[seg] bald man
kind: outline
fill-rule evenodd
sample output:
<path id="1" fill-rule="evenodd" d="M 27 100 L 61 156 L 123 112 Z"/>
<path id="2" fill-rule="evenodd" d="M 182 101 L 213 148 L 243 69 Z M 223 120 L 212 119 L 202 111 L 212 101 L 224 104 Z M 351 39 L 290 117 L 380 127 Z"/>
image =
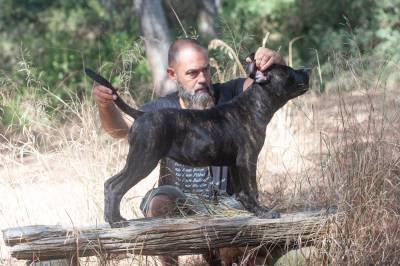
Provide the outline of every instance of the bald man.
<path id="1" fill-rule="evenodd" d="M 229 196 L 233 194 L 230 184 L 228 167 L 211 166 L 207 167 L 193 167 L 181 164 L 169 158 L 163 158 L 160 162 L 160 171 L 158 187 L 147 192 L 142 201 L 140 207 L 145 217 L 164 217 L 170 214 L 178 213 L 183 211 L 189 213 L 207 212 L 211 209 L 201 203 L 209 201 L 218 201 L 221 205 L 239 209 L 243 209 L 242 203 Z M 240 78 L 223 83 L 213 84 L 211 80 L 210 67 L 207 49 L 192 39 L 178 39 L 169 47 L 167 76 L 177 84 L 178 91 L 143 105 L 139 110 L 149 112 L 165 108 L 190 109 L 206 109 L 229 101 L 252 85 L 253 80 Z M 116 97 L 111 90 L 98 84 L 92 91 L 99 110 L 101 123 L 106 132 L 115 138 L 126 138 L 132 122 L 123 116 L 114 104 Z M 259 48 L 255 54 L 256 67 L 263 71 L 273 64 L 286 64 L 278 52 L 265 48 Z M 161 261 L 162 265 L 177 265 L 177 258 L 163 257 Z"/>

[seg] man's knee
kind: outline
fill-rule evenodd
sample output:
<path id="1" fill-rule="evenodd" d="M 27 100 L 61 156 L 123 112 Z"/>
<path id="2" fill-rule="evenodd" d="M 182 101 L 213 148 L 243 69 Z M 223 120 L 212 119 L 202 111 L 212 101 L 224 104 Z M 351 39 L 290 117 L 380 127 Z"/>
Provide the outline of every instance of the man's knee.
<path id="1" fill-rule="evenodd" d="M 160 194 L 153 197 L 150 202 L 149 205 L 148 209 L 146 213 L 146 217 L 164 217 L 168 215 L 176 209 L 175 202 L 169 196 L 162 194 Z"/>

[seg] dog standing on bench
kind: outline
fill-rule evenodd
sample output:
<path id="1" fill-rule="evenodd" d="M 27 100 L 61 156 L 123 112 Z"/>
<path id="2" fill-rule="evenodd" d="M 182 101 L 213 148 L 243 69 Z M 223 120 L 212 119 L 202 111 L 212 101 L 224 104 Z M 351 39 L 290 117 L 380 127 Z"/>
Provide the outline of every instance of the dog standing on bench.
<path id="1" fill-rule="evenodd" d="M 121 226 L 117 223 L 125 220 L 120 214 L 120 202 L 125 193 L 151 172 L 156 166 L 159 160 L 164 157 L 169 157 L 183 164 L 195 166 L 222 165 L 229 165 L 232 175 L 232 186 L 235 197 L 243 204 L 246 209 L 262 217 L 274 217 L 269 209 L 258 204 L 258 193 L 256 175 L 257 159 L 264 142 L 266 127 L 275 112 L 290 100 L 306 92 L 308 87 L 308 72 L 303 70 L 295 70 L 289 67 L 281 65 L 274 65 L 265 72 L 257 71 L 253 62 L 250 66 L 250 76 L 256 81 L 251 87 L 228 103 L 205 110 L 192 110 L 166 109 L 145 113 L 134 109 L 128 106 L 118 97 L 116 103 L 123 111 L 135 118 L 135 122 L 130 130 L 128 139 L 130 147 L 126 164 L 122 171 L 105 182 L 105 220 L 114 226 Z"/>

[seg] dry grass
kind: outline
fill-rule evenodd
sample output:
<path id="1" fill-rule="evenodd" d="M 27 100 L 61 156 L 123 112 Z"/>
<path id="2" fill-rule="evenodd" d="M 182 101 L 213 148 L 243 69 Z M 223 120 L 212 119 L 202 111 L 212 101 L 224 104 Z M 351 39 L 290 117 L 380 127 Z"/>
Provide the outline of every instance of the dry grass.
<path id="1" fill-rule="evenodd" d="M 383 63 L 374 70 L 360 59 L 347 60 L 338 56 L 332 64 L 333 80 L 327 86 L 327 92 L 323 95 L 311 92 L 289 104 L 277 113 L 269 125 L 265 144 L 259 158 L 259 178 L 264 202 L 285 210 L 318 206 L 335 205 L 346 214 L 343 222 L 337 224 L 314 251 L 309 253 L 303 263 L 319 265 L 325 262 L 335 265 L 394 265 L 399 263 L 400 253 L 399 211 L 400 201 L 400 99 L 396 91 L 399 77 L 385 74 L 391 73 L 392 65 Z M 22 127 L 0 128 L 0 193 L 2 197 L 0 204 L 0 228 L 36 224 L 63 224 L 76 226 L 84 224 L 103 223 L 103 182 L 121 168 L 127 152 L 126 142 L 111 139 L 100 128 L 97 111 L 91 99 L 82 101 L 71 96 L 71 101 L 57 111 L 67 119 L 63 123 L 50 121 L 44 112 L 45 102 L 36 102 L 34 95 L 23 103 L 24 115 Z M 128 193 L 122 204 L 123 214 L 131 218 L 140 216 L 138 205 L 142 196 L 156 183 L 158 169 Z M 120 263 L 125 264 L 155 264 L 154 260 L 129 256 Z M 0 241 L 0 264 L 13 265 L 17 262 L 8 257 L 7 250 Z M 82 259 L 82 264 L 99 264 L 99 258 Z M 3 93 L 3 104 L 12 101 L 12 93 Z M 11 88 L 12 83 L 3 83 L 3 88 Z M 298 259 L 286 259 L 297 266 Z M 31 83 L 35 77 L 29 76 Z M 119 264 L 116 260 L 109 264 Z"/>
<path id="2" fill-rule="evenodd" d="M 319 265 L 325 261 L 335 265 L 397 265 L 400 261 L 400 219 L 400 99 L 397 93 L 399 84 L 389 80 L 394 78 L 393 74 L 387 75 L 389 65 L 384 63 L 373 69 L 364 66 L 371 62 L 338 57 L 333 69 L 336 78 L 331 83 L 327 93 L 297 100 L 280 111 L 275 118 L 280 118 L 280 121 L 273 121 L 268 131 L 264 157 L 260 158 L 261 171 L 260 178 L 266 190 L 265 199 L 287 209 L 329 205 L 336 205 L 339 211 L 345 213 L 345 219 L 333 228 L 329 235 L 325 236 L 318 251 L 307 264 Z M 271 173 L 272 167 L 281 168 L 282 172 Z M 279 125 L 287 128 L 279 131 Z"/>

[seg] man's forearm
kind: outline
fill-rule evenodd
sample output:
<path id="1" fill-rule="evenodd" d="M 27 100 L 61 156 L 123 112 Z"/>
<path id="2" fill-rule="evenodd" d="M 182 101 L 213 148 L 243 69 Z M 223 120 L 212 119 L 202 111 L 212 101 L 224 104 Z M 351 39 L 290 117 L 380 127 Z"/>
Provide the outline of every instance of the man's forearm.
<path id="1" fill-rule="evenodd" d="M 99 109 L 99 113 L 102 126 L 106 132 L 114 138 L 126 138 L 128 134 L 129 128 L 127 121 L 125 121 L 121 113 L 115 106 L 116 105 L 110 105 L 106 107 L 100 107 Z"/>

